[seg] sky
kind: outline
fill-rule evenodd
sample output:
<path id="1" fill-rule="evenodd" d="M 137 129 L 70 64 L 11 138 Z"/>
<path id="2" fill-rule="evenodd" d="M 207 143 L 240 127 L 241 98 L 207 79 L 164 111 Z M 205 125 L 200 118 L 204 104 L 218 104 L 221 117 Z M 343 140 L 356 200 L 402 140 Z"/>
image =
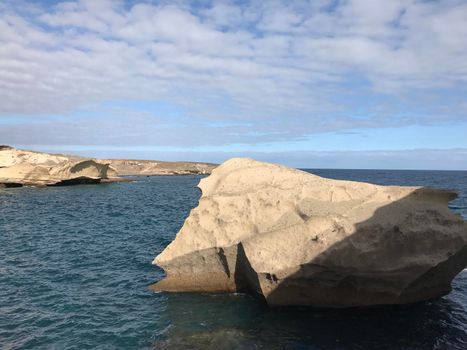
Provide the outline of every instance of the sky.
<path id="1" fill-rule="evenodd" d="M 0 143 L 21 148 L 101 157 L 221 162 L 236 155 L 305 168 L 437 169 L 467 170 L 467 0 L 381 0 L 161 1 L 96 0 L 48 1 L 0 0 Z"/>

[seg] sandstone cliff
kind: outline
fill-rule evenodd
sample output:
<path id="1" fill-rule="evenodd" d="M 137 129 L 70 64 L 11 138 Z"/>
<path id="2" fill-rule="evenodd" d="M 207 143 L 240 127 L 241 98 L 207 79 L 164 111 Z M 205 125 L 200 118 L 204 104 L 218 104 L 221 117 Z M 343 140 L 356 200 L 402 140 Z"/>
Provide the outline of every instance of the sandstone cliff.
<path id="1" fill-rule="evenodd" d="M 140 160 L 129 160 L 107 159 L 102 162 L 108 163 L 116 170 L 119 175 L 126 175 L 135 176 L 144 175 L 148 176 L 167 175 L 180 175 L 203 174 L 210 174 L 211 172 L 217 165 L 208 163 L 190 162 L 172 162 L 162 161 Z"/>
<path id="2" fill-rule="evenodd" d="M 216 164 L 191 162 L 174 162 L 143 160 L 126 160 L 114 159 L 102 160 L 77 156 L 19 150 L 8 146 L 0 146 L 0 187 L 18 187 L 24 185 L 44 186 L 76 184 L 81 183 L 93 183 L 123 181 L 125 179 L 118 177 L 127 175 L 134 176 L 208 174 L 215 168 Z"/>
<path id="3" fill-rule="evenodd" d="M 467 265 L 467 223 L 449 211 L 447 204 L 457 195 L 450 191 L 413 187 L 381 186 L 365 183 L 325 179 L 311 174 L 277 165 L 238 158 L 229 160 L 214 170 L 208 178 L 202 179 L 199 185 L 202 195 L 197 208 L 193 209 L 175 239 L 153 262 L 166 270 L 167 277 L 153 286 L 154 290 L 225 292 L 246 291 L 262 297 L 271 305 L 303 305 L 321 307 L 348 307 L 411 303 L 437 297 L 449 292 L 451 280 Z"/>
<path id="4" fill-rule="evenodd" d="M 102 180 L 109 180 L 118 178 L 115 170 L 111 168 L 109 164 L 102 163 L 95 160 L 72 156 L 57 155 L 45 153 L 19 150 L 5 145 L 0 148 L 0 183 L 5 187 L 14 187 L 24 185 L 44 186 L 76 184 L 79 183 L 98 183 Z"/>

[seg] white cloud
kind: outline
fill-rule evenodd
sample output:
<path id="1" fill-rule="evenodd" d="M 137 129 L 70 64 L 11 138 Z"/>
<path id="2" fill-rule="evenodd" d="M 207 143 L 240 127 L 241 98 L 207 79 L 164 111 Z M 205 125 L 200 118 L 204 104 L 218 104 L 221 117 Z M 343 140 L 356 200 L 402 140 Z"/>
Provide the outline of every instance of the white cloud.
<path id="1" fill-rule="evenodd" d="M 467 3 L 460 1 L 427 2 L 411 0 L 377 1 L 352 0 L 340 2 L 333 8 L 333 1 L 273 1 L 269 2 L 253 1 L 242 4 L 227 1 L 199 7 L 183 2 L 138 3 L 127 5 L 123 1 L 87 0 L 64 2 L 52 7 L 23 7 L 13 0 L 0 4 L 0 115 L 68 113 L 111 100 L 137 100 L 164 101 L 190 109 L 195 125 L 214 120 L 247 121 L 260 134 L 268 134 L 269 140 L 279 135 L 294 138 L 325 130 L 417 123 L 430 118 L 440 121 L 466 119 L 466 115 L 456 111 L 461 99 L 451 99 L 448 105 L 427 99 L 435 90 L 465 88 L 467 77 Z M 408 105 L 415 116 L 398 120 L 387 116 L 399 114 Z M 361 100 L 368 104 L 366 121 L 357 118 Z M 245 140 L 238 136 L 226 137 L 219 142 Z M 416 102 L 405 96 L 414 94 L 421 98 Z M 437 116 L 438 111 L 454 111 Z"/>
<path id="2" fill-rule="evenodd" d="M 211 7 L 201 12 L 206 18 L 209 23 L 217 27 L 234 27 L 242 24 L 243 18 L 243 12 L 241 8 L 228 3 L 215 2 L 212 7 Z"/>

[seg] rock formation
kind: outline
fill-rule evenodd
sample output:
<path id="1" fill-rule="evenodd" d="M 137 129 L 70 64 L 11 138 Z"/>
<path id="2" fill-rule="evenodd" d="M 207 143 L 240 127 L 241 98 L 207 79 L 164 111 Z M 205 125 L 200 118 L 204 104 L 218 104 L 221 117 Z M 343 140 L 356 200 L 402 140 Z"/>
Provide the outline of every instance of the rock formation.
<path id="1" fill-rule="evenodd" d="M 411 303 L 437 297 L 449 293 L 451 280 L 467 265 L 467 223 L 448 209 L 447 203 L 456 197 L 455 192 L 415 187 L 383 186 L 357 182 L 332 180 L 282 166 L 238 158 L 226 161 L 198 184 L 203 193 L 198 206 L 192 210 L 175 239 L 153 262 L 166 270 L 167 277 L 153 286 L 156 291 L 250 292 L 263 298 L 271 305 L 301 305 L 319 307 L 353 307 Z"/>
<path id="2" fill-rule="evenodd" d="M 126 175 L 135 176 L 144 175 L 148 176 L 167 175 L 181 175 L 204 174 L 210 174 L 211 172 L 217 165 L 208 163 L 190 162 L 172 162 L 162 161 L 140 160 L 129 160 L 107 159 L 102 161 L 108 163 L 117 171 L 118 175 Z"/>
<path id="3" fill-rule="evenodd" d="M 79 157 L 49 154 L 45 153 L 18 150 L 14 148 L 6 146 L 0 146 L 0 184 L 4 187 L 18 187 L 24 185 L 44 186 L 78 184 L 83 183 L 98 183 L 104 180 L 117 180 L 117 175 L 114 169 L 111 168 L 109 164 L 101 163 L 96 160 Z"/>
<path id="4" fill-rule="evenodd" d="M 0 187 L 19 187 L 23 185 L 45 186 L 108 182 L 127 181 L 118 176 L 130 175 L 134 176 L 208 174 L 215 168 L 216 164 L 191 162 L 173 162 L 142 160 L 123 160 L 115 159 L 101 160 L 76 156 L 19 150 L 12 147 L 0 145 Z"/>

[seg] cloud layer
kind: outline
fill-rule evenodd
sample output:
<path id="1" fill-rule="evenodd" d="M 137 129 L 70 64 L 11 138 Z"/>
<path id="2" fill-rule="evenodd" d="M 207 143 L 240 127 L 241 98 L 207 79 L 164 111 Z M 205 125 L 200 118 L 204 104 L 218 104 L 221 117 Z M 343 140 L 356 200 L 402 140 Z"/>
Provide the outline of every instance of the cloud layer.
<path id="1" fill-rule="evenodd" d="M 467 121 L 467 2 L 458 0 L 432 1 L 411 0 L 279 1 L 205 1 L 201 2 L 173 1 L 146 2 L 109 0 L 86 0 L 58 2 L 53 5 L 7 0 L 0 4 L 0 138 L 5 142 L 39 144 L 76 144 L 76 134 L 86 143 L 105 144 L 121 143 L 162 145 L 179 140 L 184 147 L 301 140 L 317 133 L 363 128 L 401 127 L 412 125 L 460 124 Z M 116 108 L 112 104 L 122 102 L 146 103 L 145 107 L 129 105 Z M 160 104 L 167 105 L 178 113 L 168 113 Z"/>

